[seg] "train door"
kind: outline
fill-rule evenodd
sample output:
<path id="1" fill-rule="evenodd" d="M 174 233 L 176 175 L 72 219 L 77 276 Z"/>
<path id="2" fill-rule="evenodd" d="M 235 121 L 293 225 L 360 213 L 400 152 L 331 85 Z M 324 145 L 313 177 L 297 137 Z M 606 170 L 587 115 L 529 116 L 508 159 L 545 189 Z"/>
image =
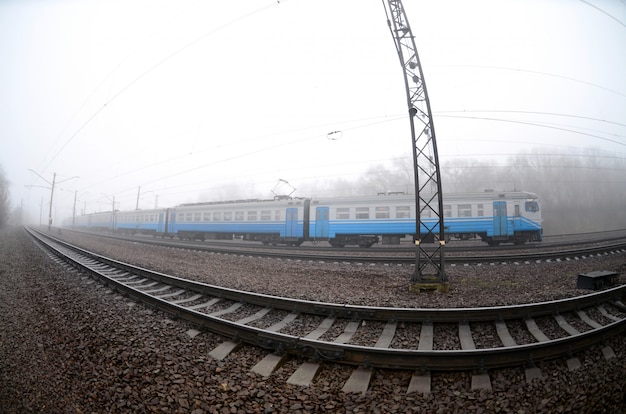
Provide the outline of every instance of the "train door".
<path id="1" fill-rule="evenodd" d="M 507 206 L 505 201 L 494 201 L 493 204 L 493 237 L 504 237 L 508 236 L 507 213 Z"/>
<path id="2" fill-rule="evenodd" d="M 298 208 L 286 208 L 286 221 L 285 236 L 286 238 L 299 237 L 298 230 Z"/>
<path id="3" fill-rule="evenodd" d="M 316 210 L 315 238 L 329 238 L 329 207 L 317 207 Z"/>
<path id="4" fill-rule="evenodd" d="M 172 238 L 177 234 L 178 230 L 176 224 L 176 211 L 175 209 L 173 210 L 168 210 L 169 218 L 169 220 L 166 219 L 166 234 L 171 238 Z"/>
<path id="5" fill-rule="evenodd" d="M 159 215 L 158 224 L 157 233 L 165 233 L 165 214 L 164 212 L 160 212 Z"/>

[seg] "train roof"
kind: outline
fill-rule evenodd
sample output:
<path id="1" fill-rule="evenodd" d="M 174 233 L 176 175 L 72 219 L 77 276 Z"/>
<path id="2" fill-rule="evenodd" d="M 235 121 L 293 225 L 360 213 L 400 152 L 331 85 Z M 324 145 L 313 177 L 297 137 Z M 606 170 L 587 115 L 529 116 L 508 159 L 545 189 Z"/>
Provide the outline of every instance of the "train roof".
<path id="1" fill-rule="evenodd" d="M 212 206 L 221 205 L 253 204 L 264 203 L 295 202 L 301 202 L 308 199 L 303 197 L 278 197 L 271 199 L 244 199 L 234 200 L 214 201 L 208 202 L 188 203 L 180 204 L 174 207 L 180 208 L 185 207 L 185 208 L 192 207 Z"/>
<path id="2" fill-rule="evenodd" d="M 483 201 L 503 199 L 536 199 L 539 197 L 535 194 L 530 192 L 518 191 L 501 192 L 493 191 L 487 191 L 483 192 L 453 193 L 443 193 L 443 202 Z M 404 194 L 394 193 L 392 194 L 381 194 L 369 196 L 324 197 L 314 198 L 311 200 L 330 202 L 334 200 L 339 201 L 350 200 L 356 202 L 373 202 L 383 200 L 414 200 L 416 195 L 410 194 Z M 430 197 L 426 196 L 424 198 L 428 199 Z"/>

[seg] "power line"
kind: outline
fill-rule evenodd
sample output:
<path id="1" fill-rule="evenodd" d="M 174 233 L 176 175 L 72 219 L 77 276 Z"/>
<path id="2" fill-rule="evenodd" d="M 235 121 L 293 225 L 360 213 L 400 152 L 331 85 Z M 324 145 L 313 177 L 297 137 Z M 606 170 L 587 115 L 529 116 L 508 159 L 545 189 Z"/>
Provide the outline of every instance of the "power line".
<path id="1" fill-rule="evenodd" d="M 465 110 L 455 111 L 450 110 L 446 111 L 436 111 L 435 114 L 456 113 L 507 113 L 522 114 L 541 115 L 545 115 L 563 117 L 573 118 L 577 119 L 590 120 L 594 121 L 622 126 L 626 127 L 626 124 L 609 120 L 579 115 L 566 114 L 550 112 L 531 111 L 511 110 Z"/>
<path id="2" fill-rule="evenodd" d="M 622 22 L 614 16 L 602 9 L 592 4 L 588 1 L 584 0 L 578 0 L 585 4 L 597 10 L 603 14 L 604 14 L 619 24 L 624 27 L 626 27 L 626 24 Z"/>
<path id="3" fill-rule="evenodd" d="M 167 61 L 192 46 L 209 36 L 214 34 L 242 20 L 277 5 L 273 3 L 262 7 L 238 17 L 222 25 L 217 27 L 186 44 L 172 53 L 163 58 L 136 77 L 109 99 L 100 107 L 83 123 L 79 127 L 64 143 L 62 146 L 54 155 L 46 165 L 46 169 L 58 156 L 90 122 L 106 108 L 106 107 L 140 80 Z"/>
<path id="4" fill-rule="evenodd" d="M 533 122 L 515 120 L 507 119 L 503 119 L 487 117 L 468 116 L 456 115 L 438 115 L 442 117 L 455 118 L 483 120 L 512 123 L 519 124 L 528 125 L 552 129 L 564 131 L 596 138 L 605 141 L 613 143 L 619 145 L 626 146 L 626 143 L 624 143 L 614 140 L 596 135 L 582 132 L 570 129 L 557 127 L 539 123 Z"/>
<path id="5" fill-rule="evenodd" d="M 498 66 L 480 65 L 432 65 L 432 67 L 456 67 L 469 68 L 492 69 L 527 73 L 536 74 L 544 76 L 557 78 L 579 83 L 596 88 L 604 90 L 611 93 L 626 97 L 626 94 L 600 85 L 579 79 L 574 78 L 562 75 L 559 75 L 546 72 L 525 69 L 515 68 L 502 67 Z"/>

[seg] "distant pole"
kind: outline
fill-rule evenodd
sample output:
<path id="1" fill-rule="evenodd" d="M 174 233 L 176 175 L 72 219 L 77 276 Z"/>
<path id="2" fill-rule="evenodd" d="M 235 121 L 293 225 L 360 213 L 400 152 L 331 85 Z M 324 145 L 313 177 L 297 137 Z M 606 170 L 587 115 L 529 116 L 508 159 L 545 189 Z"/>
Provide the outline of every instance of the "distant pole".
<path id="1" fill-rule="evenodd" d="M 77 191 L 75 191 L 75 195 L 74 199 L 73 208 L 72 227 L 73 228 L 75 227 L 76 209 L 77 195 Z"/>
<path id="2" fill-rule="evenodd" d="M 53 198 L 56 181 L 56 171 L 53 175 L 53 179 L 51 183 L 46 179 L 38 173 L 32 169 L 28 169 L 35 174 L 43 180 L 50 185 L 50 190 L 51 190 L 49 210 L 48 225 L 48 231 L 50 231 L 53 222 L 52 213 Z M 77 178 L 81 178 L 78 176 L 74 176 L 67 179 L 63 180 L 58 183 L 59 184 L 72 179 Z M 40 211 L 40 226 L 41 224 L 41 209 Z M 43 204 L 43 198 L 42 200 L 42 206 Z M 27 187 L 32 187 L 31 185 Z M 43 187 L 46 188 L 48 187 Z"/>
<path id="3" fill-rule="evenodd" d="M 139 206 L 140 190 L 141 188 L 142 187 L 138 186 L 137 198 L 136 203 L 136 210 L 139 210 Z"/>
<path id="4" fill-rule="evenodd" d="M 48 230 L 49 231 L 51 230 L 52 222 L 53 222 L 52 215 L 52 207 L 54 191 L 56 179 L 56 173 L 57 172 L 53 173 L 53 178 L 51 186 L 51 192 L 49 210 Z"/>

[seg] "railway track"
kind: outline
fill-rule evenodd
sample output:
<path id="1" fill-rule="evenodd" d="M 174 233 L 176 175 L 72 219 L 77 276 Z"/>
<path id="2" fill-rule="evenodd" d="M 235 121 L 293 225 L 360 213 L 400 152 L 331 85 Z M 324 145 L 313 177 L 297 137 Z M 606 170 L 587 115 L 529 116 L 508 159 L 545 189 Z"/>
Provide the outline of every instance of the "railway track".
<path id="1" fill-rule="evenodd" d="M 273 257 L 296 260 L 308 260 L 371 263 L 412 264 L 415 262 L 415 250 L 399 249 L 338 249 L 334 248 L 320 249 L 283 248 L 260 246 L 249 246 L 238 244 L 230 245 L 217 243 L 213 244 L 141 238 L 129 238 L 118 236 L 97 234 L 97 236 L 152 245 L 202 251 L 261 257 Z M 447 254 L 445 259 L 447 263 L 453 264 L 502 263 L 527 263 L 543 261 L 563 261 L 583 259 L 589 257 L 626 252 L 626 242 L 621 238 L 599 245 L 568 247 L 567 243 L 556 250 L 546 251 L 537 251 L 535 245 L 529 250 L 511 252 L 490 248 L 488 254 L 465 254 L 461 251 L 454 250 Z"/>
<path id="2" fill-rule="evenodd" d="M 565 358 L 573 369 L 579 364 L 575 354 L 626 331 L 626 308 L 622 301 L 626 293 L 626 285 L 574 298 L 533 304 L 487 308 L 424 309 L 369 307 L 297 300 L 228 289 L 178 278 L 123 263 L 97 255 L 48 236 L 30 231 L 55 259 L 86 274 L 125 296 L 195 324 L 201 330 L 207 330 L 229 338 L 210 353 L 215 359 L 223 359 L 244 343 L 267 349 L 267 354 L 252 370 L 267 377 L 286 359 L 295 355 L 307 359 L 288 381 L 294 384 L 309 385 L 323 362 L 329 361 L 356 366 L 353 374 L 343 387 L 345 391 L 365 392 L 374 369 L 414 370 L 415 374 L 406 392 L 429 392 L 431 371 L 472 371 L 472 388 L 491 388 L 489 370 L 507 367 L 525 367 L 527 381 L 542 375 L 539 366 L 543 360 Z M 601 349 L 606 359 L 615 356 L 610 348 Z M 456 338 L 451 342 L 441 338 Z"/>

